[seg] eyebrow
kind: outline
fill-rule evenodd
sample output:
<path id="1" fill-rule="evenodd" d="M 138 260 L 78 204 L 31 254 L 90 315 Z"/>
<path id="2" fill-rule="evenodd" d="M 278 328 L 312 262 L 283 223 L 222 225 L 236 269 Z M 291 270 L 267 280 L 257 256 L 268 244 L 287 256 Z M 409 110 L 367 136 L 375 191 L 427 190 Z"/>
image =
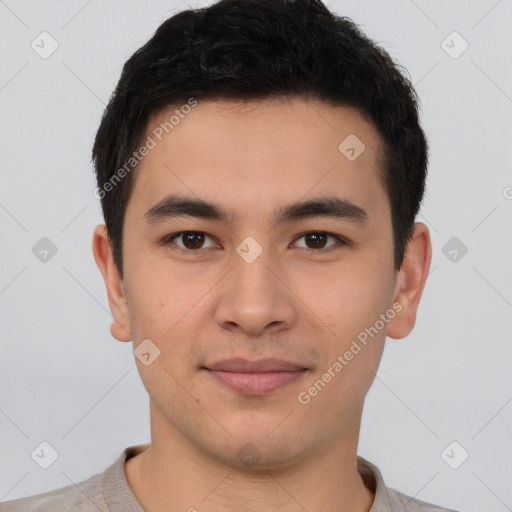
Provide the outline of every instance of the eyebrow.
<path id="1" fill-rule="evenodd" d="M 275 210 L 271 218 L 271 223 L 274 225 L 314 217 L 326 217 L 358 223 L 367 223 L 369 219 L 367 211 L 359 206 L 345 199 L 333 196 L 323 196 L 305 201 L 292 203 L 288 205 L 282 206 Z M 223 207 L 202 199 L 170 194 L 164 198 L 148 210 L 143 217 L 148 224 L 156 224 L 171 218 L 187 216 L 197 218 L 220 221 L 226 223 L 232 222 L 236 217 L 234 213 L 227 210 Z"/>

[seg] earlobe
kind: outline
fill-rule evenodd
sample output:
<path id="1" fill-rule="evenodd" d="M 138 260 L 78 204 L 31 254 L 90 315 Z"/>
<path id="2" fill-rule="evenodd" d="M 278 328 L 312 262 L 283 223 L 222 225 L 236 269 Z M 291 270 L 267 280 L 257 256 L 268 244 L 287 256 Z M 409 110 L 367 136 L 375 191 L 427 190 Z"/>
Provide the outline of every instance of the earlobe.
<path id="1" fill-rule="evenodd" d="M 113 318 L 110 330 L 112 336 L 120 341 L 131 341 L 131 333 L 128 310 L 124 286 L 113 257 L 107 230 L 105 225 L 101 224 L 96 227 L 94 231 L 92 245 L 94 257 L 100 271 L 103 277 L 107 291 L 109 305 Z"/>
<path id="2" fill-rule="evenodd" d="M 389 322 L 387 332 L 388 337 L 399 339 L 403 338 L 411 332 L 415 324 L 417 311 L 422 294 L 430 268 L 432 251 L 429 231 L 426 225 L 422 223 L 415 223 L 412 236 L 408 244 L 402 265 L 396 276 L 394 303 L 400 304 L 401 308 L 400 312 Z"/>

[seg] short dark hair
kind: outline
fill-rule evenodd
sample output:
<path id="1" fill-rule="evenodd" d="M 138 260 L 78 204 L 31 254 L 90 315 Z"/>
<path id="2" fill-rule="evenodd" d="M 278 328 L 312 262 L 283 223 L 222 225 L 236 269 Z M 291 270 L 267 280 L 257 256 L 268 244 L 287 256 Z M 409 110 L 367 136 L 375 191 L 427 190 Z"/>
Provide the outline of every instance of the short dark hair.
<path id="1" fill-rule="evenodd" d="M 182 11 L 163 22 L 150 40 L 135 52 L 124 65 L 119 81 L 103 114 L 92 151 L 102 208 L 115 263 L 123 278 L 123 258 L 122 243 L 125 212 L 133 185 L 134 173 L 127 171 L 126 164 L 140 145 L 150 117 L 173 105 L 186 104 L 192 99 L 233 99 L 245 101 L 297 96 L 304 99 L 320 100 L 331 106 L 354 106 L 375 125 L 383 142 L 381 175 L 389 200 L 392 218 L 395 270 L 400 268 L 424 194 L 428 157 L 428 143 L 419 122 L 417 95 L 403 69 L 386 51 L 364 35 L 353 20 L 331 13 L 320 0 L 221 0 L 207 7 Z M 116 173 L 123 165 L 125 170 L 120 180 Z"/>

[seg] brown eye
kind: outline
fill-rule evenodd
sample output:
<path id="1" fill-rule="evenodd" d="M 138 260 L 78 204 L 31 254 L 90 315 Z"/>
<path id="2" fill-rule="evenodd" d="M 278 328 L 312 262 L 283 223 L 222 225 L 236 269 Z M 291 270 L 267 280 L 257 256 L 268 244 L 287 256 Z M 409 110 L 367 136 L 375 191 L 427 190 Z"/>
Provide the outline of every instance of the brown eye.
<path id="1" fill-rule="evenodd" d="M 182 235 L 182 240 L 185 247 L 189 249 L 197 249 L 201 248 L 201 247 L 204 242 L 204 234 L 196 232 L 187 232 Z"/>
<path id="2" fill-rule="evenodd" d="M 308 244 L 308 248 L 319 249 L 323 248 L 327 242 L 328 237 L 326 233 L 320 232 L 313 232 L 305 235 L 304 234 L 307 246 Z"/>
<path id="3" fill-rule="evenodd" d="M 191 251 L 202 249 L 206 247 L 211 247 L 216 245 L 212 242 L 209 246 L 204 246 L 206 239 L 211 239 L 205 233 L 196 231 L 186 231 L 184 232 L 177 233 L 168 239 L 167 239 L 166 243 L 171 243 L 176 245 L 179 249 Z"/>
<path id="4" fill-rule="evenodd" d="M 306 245 L 300 245 L 298 246 L 307 250 L 320 252 L 324 249 L 326 251 L 337 246 L 342 246 L 346 244 L 345 240 L 338 236 L 326 232 L 318 231 L 313 231 L 304 234 L 297 239 L 298 240 L 304 239 Z M 327 245 L 329 238 L 334 240 L 336 242 Z"/>

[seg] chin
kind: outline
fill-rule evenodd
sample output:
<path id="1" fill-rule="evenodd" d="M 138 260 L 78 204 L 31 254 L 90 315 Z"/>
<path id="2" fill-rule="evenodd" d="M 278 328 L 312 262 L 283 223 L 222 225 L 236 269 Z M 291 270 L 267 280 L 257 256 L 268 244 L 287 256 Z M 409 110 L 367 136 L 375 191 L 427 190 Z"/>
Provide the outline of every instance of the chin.
<path id="1" fill-rule="evenodd" d="M 307 450 L 300 449 L 298 445 L 286 431 L 281 432 L 281 436 L 274 436 L 271 440 L 266 434 L 264 429 L 259 437 L 253 429 L 250 435 L 239 434 L 225 437 L 224 443 L 214 446 L 210 443 L 205 447 L 211 457 L 228 466 L 242 470 L 255 471 L 264 471 L 281 469 L 290 466 L 304 458 L 307 454 Z"/>

